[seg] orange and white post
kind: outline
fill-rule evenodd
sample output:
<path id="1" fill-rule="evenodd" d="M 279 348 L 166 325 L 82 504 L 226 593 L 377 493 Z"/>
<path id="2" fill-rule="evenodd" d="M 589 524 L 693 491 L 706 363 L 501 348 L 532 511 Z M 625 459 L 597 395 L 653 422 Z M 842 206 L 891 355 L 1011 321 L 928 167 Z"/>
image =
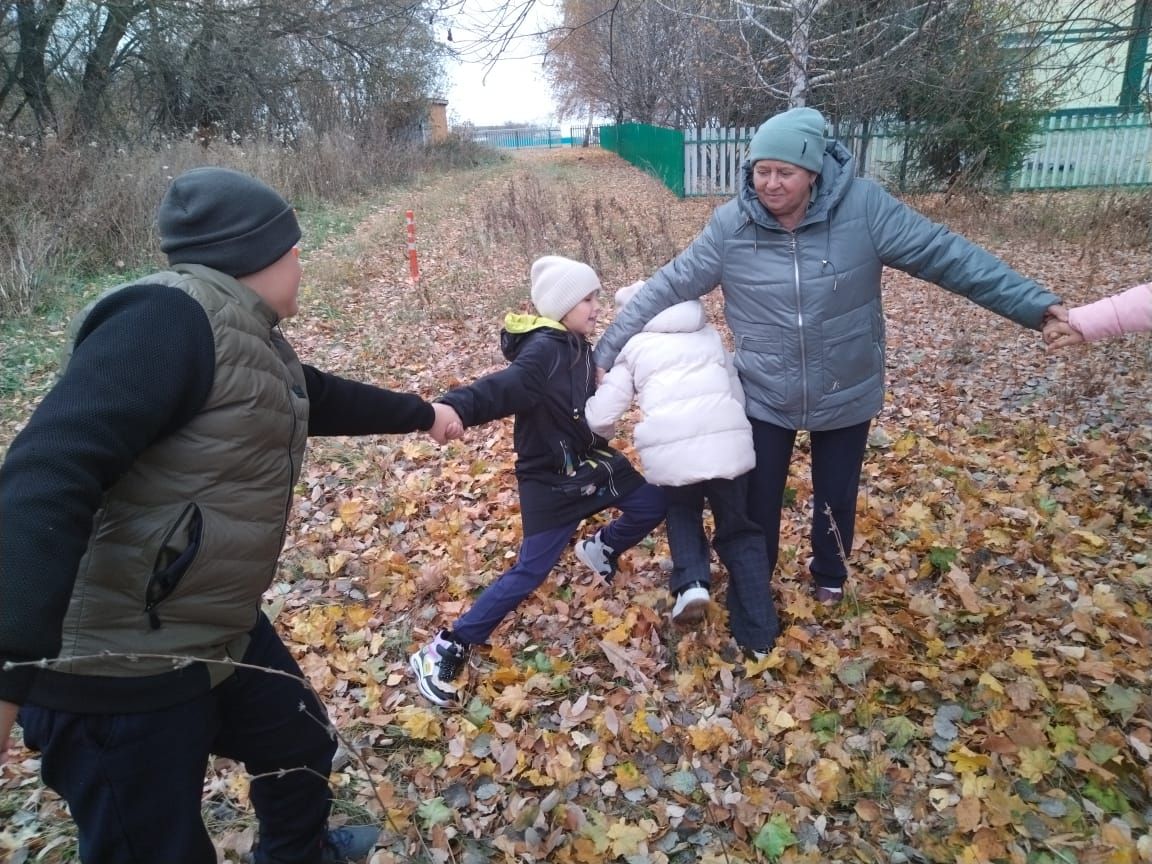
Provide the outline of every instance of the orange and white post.
<path id="1" fill-rule="evenodd" d="M 410 274 L 410 277 L 413 283 L 418 283 L 420 277 L 417 253 L 414 214 L 413 210 L 406 210 L 407 239 L 407 244 Z"/>

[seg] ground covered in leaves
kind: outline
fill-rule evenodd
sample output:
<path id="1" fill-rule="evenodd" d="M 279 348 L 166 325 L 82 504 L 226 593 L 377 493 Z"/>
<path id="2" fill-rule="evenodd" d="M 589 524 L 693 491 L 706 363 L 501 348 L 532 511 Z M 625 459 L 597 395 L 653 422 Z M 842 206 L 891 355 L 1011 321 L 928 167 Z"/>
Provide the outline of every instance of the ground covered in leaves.
<path id="1" fill-rule="evenodd" d="M 548 581 L 472 658 L 471 689 L 461 711 L 440 711 L 421 700 L 408 673 L 407 654 L 458 613 L 513 560 L 520 536 L 509 419 L 474 430 L 441 450 L 424 435 L 313 441 L 278 579 L 268 595 L 268 610 L 326 703 L 344 746 L 334 780 L 336 819 L 385 825 L 374 861 L 737 862 L 1152 862 L 1152 559 L 1152 339 L 1144 336 L 1047 356 L 1038 337 L 933 286 L 887 272 L 890 400 L 870 435 L 847 600 L 833 611 L 814 605 L 805 589 L 810 483 L 803 435 L 787 492 L 780 567 L 773 582 L 785 632 L 767 660 L 749 663 L 737 657 L 718 602 L 703 626 L 682 633 L 668 624 L 667 547 L 661 531 L 625 558 L 614 586 L 593 580 L 568 553 Z M 496 337 L 504 311 L 526 308 L 528 264 L 541 253 L 588 259 L 610 290 L 648 274 L 695 236 L 717 201 L 680 200 L 612 154 L 573 149 L 518 157 L 505 165 L 434 179 L 383 203 L 350 239 L 306 254 L 304 312 L 285 328 L 301 356 L 319 367 L 430 397 L 502 365 Z M 1100 229 L 1068 240 L 1035 212 L 1068 214 L 1100 204 L 1072 197 L 973 203 L 916 202 L 1077 304 L 1152 277 L 1147 244 Z M 18 749 L 0 777 L 0 847 L 19 860 L 69 860 L 72 844 L 58 799 L 38 784 L 35 755 Z M 254 830 L 242 770 L 221 760 L 208 771 L 205 813 L 225 861 L 237 860 L 251 848 Z M 403 227 L 405 209 L 416 212 L 421 280 L 410 282 Z M 725 574 L 716 570 L 714 595 L 722 602 Z"/>

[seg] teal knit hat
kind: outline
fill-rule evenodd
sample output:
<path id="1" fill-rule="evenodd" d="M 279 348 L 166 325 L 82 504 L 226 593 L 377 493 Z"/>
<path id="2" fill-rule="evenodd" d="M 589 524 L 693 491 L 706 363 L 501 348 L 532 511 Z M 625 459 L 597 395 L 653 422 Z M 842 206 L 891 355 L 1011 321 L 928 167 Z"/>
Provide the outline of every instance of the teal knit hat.
<path id="1" fill-rule="evenodd" d="M 751 163 L 766 159 L 787 162 L 817 173 L 822 170 L 826 140 L 824 135 L 825 119 L 819 111 L 806 107 L 796 107 L 771 117 L 760 126 L 752 138 L 749 150 L 749 159 Z"/>

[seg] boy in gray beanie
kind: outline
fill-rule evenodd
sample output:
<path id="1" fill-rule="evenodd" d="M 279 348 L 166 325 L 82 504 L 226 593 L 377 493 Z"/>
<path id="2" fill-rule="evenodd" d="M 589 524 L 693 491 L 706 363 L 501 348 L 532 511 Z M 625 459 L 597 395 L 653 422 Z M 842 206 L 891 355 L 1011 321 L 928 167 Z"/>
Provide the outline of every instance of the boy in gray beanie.
<path id="1" fill-rule="evenodd" d="M 379 834 L 372 826 L 327 830 L 334 740 L 326 712 L 259 604 L 274 575 L 308 436 L 402 433 L 426 429 L 442 443 L 450 411 L 418 397 L 344 379 L 300 363 L 276 324 L 295 313 L 300 282 L 299 226 L 290 204 L 261 181 L 239 172 L 214 167 L 191 170 L 173 180 L 159 208 L 158 223 L 171 268 L 110 291 L 78 315 L 62 370 L 0 466 L 0 759 L 18 710 L 26 747 L 40 752 L 43 781 L 66 799 L 78 828 L 80 859 L 88 864 L 214 864 L 217 855 L 200 815 L 203 777 L 210 753 L 242 761 L 253 778 L 249 792 L 261 830 L 253 860 L 308 863 L 364 860 Z"/>
<path id="2" fill-rule="evenodd" d="M 161 237 L 160 247 L 171 264 L 201 264 L 236 277 L 259 271 L 273 263 L 300 241 L 301 233 L 293 207 L 274 190 L 255 178 L 234 170 L 215 167 L 188 170 L 172 182 L 159 207 L 157 221 Z M 223 205 L 230 200 L 243 203 L 243 209 Z"/>

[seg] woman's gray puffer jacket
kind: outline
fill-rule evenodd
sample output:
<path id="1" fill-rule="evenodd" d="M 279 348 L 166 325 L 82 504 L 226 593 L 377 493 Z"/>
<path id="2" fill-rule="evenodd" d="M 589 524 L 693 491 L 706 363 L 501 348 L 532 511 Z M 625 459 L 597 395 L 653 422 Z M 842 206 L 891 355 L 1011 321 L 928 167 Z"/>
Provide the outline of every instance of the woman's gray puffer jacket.
<path id="1" fill-rule="evenodd" d="M 744 164 L 744 185 L 737 196 L 718 208 L 703 231 L 690 246 L 650 278 L 607 329 L 593 353 L 598 368 L 609 369 L 626 342 L 659 312 L 677 303 L 700 297 L 720 284 L 723 294 L 726 320 L 734 336 L 737 368 L 747 397 L 747 412 L 752 418 L 792 429 L 829 430 L 854 425 L 876 416 L 884 404 L 885 328 L 881 296 L 881 273 L 885 265 L 939 285 L 1024 326 L 1039 330 L 1047 309 L 1061 300 L 977 245 L 920 215 L 869 180 L 854 177 L 853 158 L 843 145 L 830 140 L 824 158 L 823 170 L 806 215 L 794 232 L 784 229 L 757 199 L 751 182 L 752 163 Z"/>

